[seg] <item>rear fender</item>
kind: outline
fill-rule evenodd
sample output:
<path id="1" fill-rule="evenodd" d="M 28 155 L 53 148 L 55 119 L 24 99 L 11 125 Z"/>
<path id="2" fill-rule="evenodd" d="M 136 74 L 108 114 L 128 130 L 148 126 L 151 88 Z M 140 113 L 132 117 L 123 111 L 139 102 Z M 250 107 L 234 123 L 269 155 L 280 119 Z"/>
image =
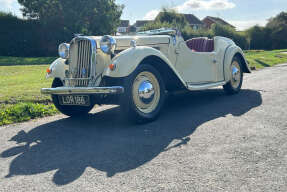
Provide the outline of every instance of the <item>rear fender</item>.
<path id="1" fill-rule="evenodd" d="M 248 65 L 248 63 L 245 57 L 244 58 L 244 54 L 240 47 L 239 47 L 235 45 L 228 47 L 225 54 L 224 65 L 224 72 L 225 80 L 226 82 L 230 81 L 230 66 L 234 57 L 237 56 L 241 61 L 242 66 L 243 68 L 243 72 L 246 73 L 251 73 L 251 71 Z"/>

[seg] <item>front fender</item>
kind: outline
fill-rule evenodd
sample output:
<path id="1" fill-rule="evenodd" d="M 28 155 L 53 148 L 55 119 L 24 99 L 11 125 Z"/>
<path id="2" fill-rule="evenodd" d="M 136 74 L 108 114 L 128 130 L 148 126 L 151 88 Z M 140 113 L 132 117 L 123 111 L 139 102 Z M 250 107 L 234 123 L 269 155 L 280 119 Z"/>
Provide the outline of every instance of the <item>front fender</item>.
<path id="1" fill-rule="evenodd" d="M 251 73 L 251 71 L 248 65 L 248 63 L 241 48 L 235 45 L 231 45 L 233 46 L 228 47 L 225 53 L 224 64 L 224 71 L 225 81 L 229 81 L 230 79 L 230 66 L 234 57 L 237 56 L 241 59 L 241 63 L 243 64 L 243 72 L 247 73 Z"/>
<path id="2" fill-rule="evenodd" d="M 122 52 L 114 58 L 113 57 L 112 63 L 116 65 L 116 67 L 113 71 L 108 68 L 104 71 L 103 76 L 115 77 L 117 78 L 129 76 L 138 66 L 144 59 L 150 56 L 154 56 L 158 57 L 164 61 L 178 77 L 182 82 L 184 85 L 185 83 L 184 81 L 176 70 L 174 66 L 166 56 L 156 49 L 149 47 L 143 46 L 139 46 L 134 48 L 130 48 Z"/>
<path id="3" fill-rule="evenodd" d="M 51 64 L 49 68 L 51 72 L 47 74 L 46 78 L 60 78 L 62 81 L 65 77 L 65 67 L 66 69 L 65 59 L 59 58 L 57 59 Z"/>

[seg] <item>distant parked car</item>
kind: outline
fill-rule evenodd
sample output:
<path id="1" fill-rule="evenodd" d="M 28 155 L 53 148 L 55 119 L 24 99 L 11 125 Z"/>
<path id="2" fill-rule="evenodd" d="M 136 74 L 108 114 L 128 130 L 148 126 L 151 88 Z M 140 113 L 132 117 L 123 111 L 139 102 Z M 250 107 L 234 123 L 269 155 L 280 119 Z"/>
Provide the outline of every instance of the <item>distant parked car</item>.
<path id="1" fill-rule="evenodd" d="M 138 122 L 144 122 L 154 120 L 159 114 L 165 100 L 167 91 L 170 92 L 184 89 L 189 90 L 201 90 L 219 86 L 223 86 L 224 90 L 229 94 L 234 94 L 239 92 L 241 88 L 243 80 L 243 73 L 251 73 L 250 69 L 242 51 L 231 39 L 220 37 L 216 37 L 209 39 L 205 37 L 191 39 L 186 42 L 176 30 L 166 29 L 160 29 L 151 31 L 141 32 L 134 36 L 76 36 L 69 44 L 64 43 L 59 46 L 59 52 L 60 58 L 53 62 L 47 72 L 47 78 L 54 78 L 52 88 L 44 88 L 40 91 L 44 94 L 51 94 L 53 102 L 60 112 L 69 116 L 76 116 L 86 114 L 92 109 L 95 104 L 119 104 L 124 112 L 130 118 Z"/>

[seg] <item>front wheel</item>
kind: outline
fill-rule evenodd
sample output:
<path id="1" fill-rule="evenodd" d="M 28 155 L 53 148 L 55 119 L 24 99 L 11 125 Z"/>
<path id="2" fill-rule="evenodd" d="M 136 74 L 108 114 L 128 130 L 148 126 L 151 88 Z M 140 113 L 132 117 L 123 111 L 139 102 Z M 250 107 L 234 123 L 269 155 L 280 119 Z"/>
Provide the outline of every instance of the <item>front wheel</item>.
<path id="1" fill-rule="evenodd" d="M 77 106 L 61 105 L 59 100 L 59 96 L 57 95 L 52 95 L 52 100 L 56 108 L 62 113 L 68 116 L 75 117 L 86 115 L 91 111 L 94 106 L 95 105 L 92 97 L 90 95 L 90 99 L 91 103 L 90 106 Z M 53 88 L 62 87 L 63 85 L 62 81 L 60 79 L 56 78 L 53 80 L 52 87 Z"/>
<path id="2" fill-rule="evenodd" d="M 243 78 L 242 64 L 240 59 L 239 58 L 235 56 L 232 61 L 231 65 L 230 66 L 230 80 L 227 84 L 223 86 L 224 90 L 227 94 L 235 94 L 240 92 L 242 86 Z"/>
<path id="3" fill-rule="evenodd" d="M 158 116 L 164 103 L 165 97 L 165 87 L 164 82 L 159 72 L 152 66 L 148 64 L 141 64 L 132 74 L 124 79 L 125 93 L 121 97 L 121 101 L 120 105 L 126 116 L 133 121 L 138 123 L 142 123 L 151 121 L 156 119 Z"/>

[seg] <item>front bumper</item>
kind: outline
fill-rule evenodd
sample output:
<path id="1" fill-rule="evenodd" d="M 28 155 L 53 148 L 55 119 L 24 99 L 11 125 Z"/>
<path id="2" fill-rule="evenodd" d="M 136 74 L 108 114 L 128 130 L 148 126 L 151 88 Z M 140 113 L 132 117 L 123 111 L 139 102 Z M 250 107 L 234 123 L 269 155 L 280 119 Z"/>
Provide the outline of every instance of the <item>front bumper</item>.
<path id="1" fill-rule="evenodd" d="M 90 95 L 97 94 L 120 94 L 124 93 L 124 88 L 120 86 L 115 86 L 111 87 L 66 87 L 48 88 L 42 88 L 41 91 L 42 94 L 65 95 L 71 95 L 88 94 L 92 94 Z"/>

